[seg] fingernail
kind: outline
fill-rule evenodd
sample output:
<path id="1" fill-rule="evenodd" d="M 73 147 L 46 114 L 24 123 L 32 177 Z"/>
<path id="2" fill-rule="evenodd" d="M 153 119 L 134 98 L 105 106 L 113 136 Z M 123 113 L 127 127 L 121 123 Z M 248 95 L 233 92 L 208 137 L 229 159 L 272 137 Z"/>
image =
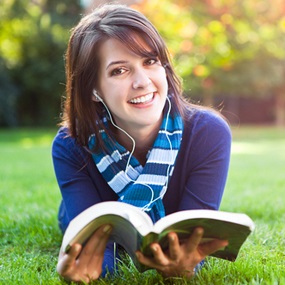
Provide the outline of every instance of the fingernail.
<path id="1" fill-rule="evenodd" d="M 204 233 L 204 229 L 200 227 L 198 228 L 196 228 L 196 233 L 200 235 L 202 235 Z"/>
<path id="2" fill-rule="evenodd" d="M 154 245 L 153 244 L 152 249 L 155 253 L 157 251 L 157 247 L 158 246 Z"/>
<path id="3" fill-rule="evenodd" d="M 175 236 L 172 234 L 170 234 L 169 237 L 171 241 L 174 241 L 175 240 Z"/>
<path id="4" fill-rule="evenodd" d="M 105 233 L 109 233 L 111 230 L 111 226 L 110 225 L 106 225 L 103 229 L 104 234 Z"/>
<path id="5" fill-rule="evenodd" d="M 68 254 L 71 248 L 72 247 L 68 244 L 65 249 L 65 253 Z"/>

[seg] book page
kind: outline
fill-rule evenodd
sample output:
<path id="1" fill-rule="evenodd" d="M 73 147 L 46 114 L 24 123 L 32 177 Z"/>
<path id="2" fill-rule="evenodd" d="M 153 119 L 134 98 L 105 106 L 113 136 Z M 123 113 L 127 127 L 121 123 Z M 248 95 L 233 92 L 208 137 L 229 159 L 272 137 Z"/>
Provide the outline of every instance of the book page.
<path id="1" fill-rule="evenodd" d="M 96 229 L 103 225 L 108 224 L 112 225 L 113 228 L 111 236 L 112 240 L 119 243 L 128 242 L 128 246 L 131 248 L 137 247 L 137 236 L 142 236 L 148 233 L 154 225 L 148 215 L 136 207 L 125 203 L 117 202 L 103 202 L 90 207 L 81 213 L 71 221 L 63 237 L 62 247 L 65 249 L 70 245 L 77 243 L 84 244 Z"/>
<path id="2" fill-rule="evenodd" d="M 253 232 L 254 228 L 254 224 L 252 220 L 245 214 L 241 213 L 234 213 L 221 211 L 209 210 L 183 210 L 185 211 L 180 211 L 166 216 L 158 221 L 154 226 L 154 232 L 159 233 L 174 223 L 181 221 L 192 219 L 200 219 L 200 218 L 217 220 L 234 223 L 246 226 L 252 230 Z"/>
<path id="3" fill-rule="evenodd" d="M 239 214 L 206 210 L 190 210 L 180 212 L 167 216 L 156 223 L 154 233 L 149 234 L 143 243 L 142 250 L 148 256 L 152 256 L 148 243 L 150 238 L 153 243 L 153 237 L 157 235 L 156 239 L 164 251 L 168 251 L 168 233 L 175 232 L 178 234 L 180 243 L 182 243 L 189 239 L 195 228 L 199 226 L 204 229 L 204 235 L 201 243 L 209 242 L 213 239 L 229 240 L 229 245 L 222 250 L 216 252 L 212 255 L 214 256 L 233 261 L 236 259 L 240 248 L 243 243 L 254 228 L 253 221 L 247 216 L 243 214 Z"/>

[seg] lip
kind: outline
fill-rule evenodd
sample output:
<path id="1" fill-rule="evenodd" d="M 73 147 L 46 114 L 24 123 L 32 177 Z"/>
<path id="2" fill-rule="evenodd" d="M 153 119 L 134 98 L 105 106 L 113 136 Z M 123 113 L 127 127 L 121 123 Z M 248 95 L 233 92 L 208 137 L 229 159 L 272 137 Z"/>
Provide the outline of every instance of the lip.
<path id="1" fill-rule="evenodd" d="M 157 92 L 155 91 L 153 92 L 152 92 L 142 95 L 136 97 L 131 99 L 127 102 L 133 105 L 141 105 L 149 103 L 153 100 Z"/>

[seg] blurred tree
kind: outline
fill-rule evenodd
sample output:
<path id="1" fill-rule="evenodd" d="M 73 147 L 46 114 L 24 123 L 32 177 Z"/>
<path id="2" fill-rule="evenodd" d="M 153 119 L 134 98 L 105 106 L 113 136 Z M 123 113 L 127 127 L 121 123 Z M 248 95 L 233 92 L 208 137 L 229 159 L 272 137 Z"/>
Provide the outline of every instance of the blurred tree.
<path id="1" fill-rule="evenodd" d="M 276 122 L 280 124 L 285 124 L 285 82 L 284 78 L 285 72 L 285 2 L 281 0 L 181 0 L 174 1 L 167 0 L 146 0 L 141 4 L 135 7 L 140 10 L 154 23 L 168 43 L 177 69 L 184 81 L 184 86 L 187 94 L 192 97 L 201 98 L 205 104 L 213 104 L 213 99 L 216 95 L 247 96 L 267 96 L 274 93 L 276 100 L 276 108 L 275 112 Z"/>
<path id="2" fill-rule="evenodd" d="M 125 5 L 129 6 L 135 4 L 142 2 L 144 0 L 81 0 L 82 5 L 88 13 L 89 12 L 93 10 L 93 9 L 106 3 L 122 4 Z"/>
<path id="3" fill-rule="evenodd" d="M 187 95 L 211 105 L 216 95 L 245 96 L 267 96 L 274 93 L 276 101 L 275 117 L 278 124 L 284 124 L 285 96 L 284 64 L 285 60 L 285 2 L 281 0 L 159 0 L 132 1 L 123 0 L 132 3 L 139 3 L 136 7 L 144 13 L 158 28 L 167 42 L 175 64 L 179 73 L 183 79 Z M 60 111 L 60 98 L 64 91 L 65 78 L 63 57 L 69 36 L 69 29 L 78 22 L 81 11 L 79 0 L 1 0 L 0 16 L 0 126 L 54 124 Z"/>
<path id="4" fill-rule="evenodd" d="M 19 95 L 19 91 L 15 85 L 13 83 L 10 77 L 9 76 L 9 71 L 5 66 L 3 61 L 0 57 L 0 126 L 2 125 L 15 126 L 17 125 L 17 118 L 16 107 L 17 99 Z"/>
<path id="5" fill-rule="evenodd" d="M 2 0 L 0 15 L 0 56 L 2 64 L 0 78 L 0 100 L 1 104 L 0 115 L 0 125 L 40 125 L 55 124 L 55 121 L 60 111 L 60 98 L 64 91 L 65 74 L 64 71 L 64 54 L 69 36 L 69 30 L 79 19 L 81 9 L 77 0 L 64 0 L 60 1 L 52 0 Z M 8 114 L 18 114 L 12 120 Z"/>

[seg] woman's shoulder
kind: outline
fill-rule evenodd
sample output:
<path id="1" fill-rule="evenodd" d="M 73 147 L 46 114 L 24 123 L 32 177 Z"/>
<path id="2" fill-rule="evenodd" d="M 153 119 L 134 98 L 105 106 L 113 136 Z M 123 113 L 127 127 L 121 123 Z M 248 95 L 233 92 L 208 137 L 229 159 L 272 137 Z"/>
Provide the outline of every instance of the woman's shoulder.
<path id="1" fill-rule="evenodd" d="M 67 127 L 60 127 L 54 138 L 53 142 L 53 146 L 66 146 L 75 145 L 75 138 L 74 138 L 70 135 L 69 130 Z"/>
<path id="2" fill-rule="evenodd" d="M 222 115 L 221 113 L 213 109 L 205 107 L 195 106 L 190 106 L 187 110 L 185 116 L 185 128 L 186 132 L 193 134 L 194 133 L 203 133 L 212 134 L 216 136 L 222 134 L 227 137 L 231 138 L 231 132 L 229 124 L 226 119 Z"/>
<path id="3" fill-rule="evenodd" d="M 65 156 L 69 156 L 74 155 L 84 157 L 87 155 L 87 150 L 86 152 L 85 148 L 78 144 L 76 138 L 75 138 L 71 136 L 68 128 L 66 127 L 61 127 L 58 131 L 54 138 L 52 145 L 52 153 L 54 157 L 54 155 Z"/>

